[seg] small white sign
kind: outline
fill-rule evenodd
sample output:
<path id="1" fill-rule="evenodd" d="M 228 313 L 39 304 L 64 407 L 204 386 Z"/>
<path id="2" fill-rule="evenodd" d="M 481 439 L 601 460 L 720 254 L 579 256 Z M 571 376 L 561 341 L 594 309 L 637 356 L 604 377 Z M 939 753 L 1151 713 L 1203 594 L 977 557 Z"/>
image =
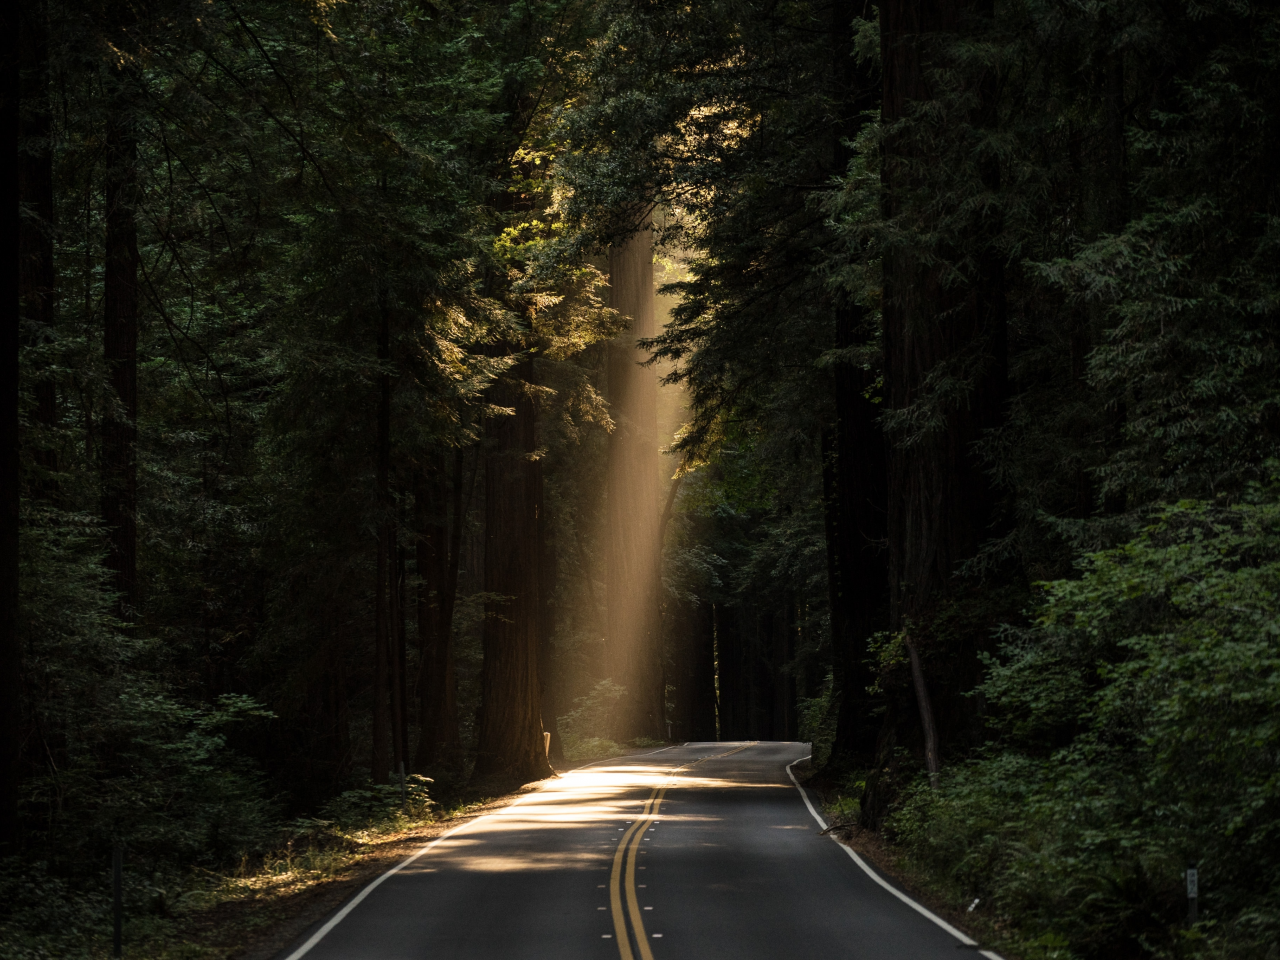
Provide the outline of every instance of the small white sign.
<path id="1" fill-rule="evenodd" d="M 1187 894 L 1188 898 L 1198 898 L 1198 874 L 1196 868 L 1189 868 L 1186 872 L 1186 876 Z"/>

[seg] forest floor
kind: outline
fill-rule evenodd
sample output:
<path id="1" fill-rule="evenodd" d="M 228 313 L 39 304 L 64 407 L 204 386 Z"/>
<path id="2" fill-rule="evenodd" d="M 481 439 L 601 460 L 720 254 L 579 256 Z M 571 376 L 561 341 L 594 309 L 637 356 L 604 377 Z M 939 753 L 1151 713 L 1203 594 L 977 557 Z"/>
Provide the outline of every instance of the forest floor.
<path id="1" fill-rule="evenodd" d="M 254 869 L 243 869 L 232 874 L 208 877 L 204 889 L 185 897 L 169 911 L 170 915 L 142 918 L 126 924 L 126 955 L 137 960 L 271 960 L 369 882 L 447 831 L 502 808 L 553 781 L 532 781 L 511 792 L 445 808 L 429 819 L 359 832 L 342 848 L 281 853 Z M 595 761 L 583 760 L 554 765 L 558 774 Z M 625 749 L 621 755 L 643 752 L 646 748 Z"/>

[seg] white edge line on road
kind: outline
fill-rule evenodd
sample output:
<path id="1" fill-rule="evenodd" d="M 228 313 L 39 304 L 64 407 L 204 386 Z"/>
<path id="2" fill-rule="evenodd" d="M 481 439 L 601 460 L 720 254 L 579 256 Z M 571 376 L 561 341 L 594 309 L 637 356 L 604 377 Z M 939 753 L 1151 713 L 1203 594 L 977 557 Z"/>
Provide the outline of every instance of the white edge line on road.
<path id="1" fill-rule="evenodd" d="M 831 833 L 825 835 L 838 845 L 875 882 L 901 901 L 948 932 L 966 946 L 977 947 L 976 941 L 889 883 L 874 870 L 850 847 L 842 842 Z M 791 767 L 811 757 L 802 757 L 786 766 L 786 771 L 799 792 L 810 813 L 824 831 L 829 826 L 815 808 L 806 791 L 795 776 Z M 991 960 L 1004 960 L 1001 956 L 990 950 L 977 950 L 979 954 Z"/>
<path id="2" fill-rule="evenodd" d="M 505 812 L 541 790 L 560 776 L 548 778 L 538 787 L 507 805 L 489 814 L 482 815 L 457 826 L 443 834 L 373 880 L 349 901 L 314 934 L 296 950 L 287 956 L 284 960 L 300 960 L 382 883 L 430 851 L 440 843 L 483 820 Z M 569 774 L 611 760 L 648 756 L 673 748 L 674 744 L 645 754 L 608 758 L 583 765 L 565 773 Z"/>

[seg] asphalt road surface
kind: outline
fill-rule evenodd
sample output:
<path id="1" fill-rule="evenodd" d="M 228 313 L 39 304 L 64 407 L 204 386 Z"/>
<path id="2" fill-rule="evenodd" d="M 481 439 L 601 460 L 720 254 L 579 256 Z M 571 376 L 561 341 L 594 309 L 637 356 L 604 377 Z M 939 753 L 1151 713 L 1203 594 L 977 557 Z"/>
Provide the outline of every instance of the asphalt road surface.
<path id="1" fill-rule="evenodd" d="M 830 837 L 823 836 L 814 804 L 795 783 L 787 767 L 808 755 L 808 745 L 795 743 L 692 743 L 574 770 L 514 804 L 452 831 L 377 880 L 281 955 L 281 960 L 587 960 L 753 960 L 812 957 L 827 960 L 964 960 L 979 952 L 973 942 L 894 889 Z"/>

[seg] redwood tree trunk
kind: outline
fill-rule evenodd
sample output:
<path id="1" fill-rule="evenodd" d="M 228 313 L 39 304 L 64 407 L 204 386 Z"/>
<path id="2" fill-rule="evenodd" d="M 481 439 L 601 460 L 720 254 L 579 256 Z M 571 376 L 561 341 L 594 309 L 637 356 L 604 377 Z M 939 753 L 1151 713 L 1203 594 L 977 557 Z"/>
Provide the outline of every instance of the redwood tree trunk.
<path id="1" fill-rule="evenodd" d="M 836 734 L 828 764 L 834 769 L 868 767 L 873 763 L 879 723 L 873 714 L 873 698 L 867 691 L 876 678 L 869 664 L 868 644 L 873 634 L 887 626 L 888 602 L 887 497 L 887 465 L 885 439 L 878 423 L 879 407 L 866 396 L 873 387 L 874 373 L 841 362 L 834 369 L 836 424 L 828 476 L 827 534 L 832 591 L 834 672 L 840 698 Z M 854 347 L 860 318 L 853 307 L 837 309 L 837 348 Z"/>
<path id="2" fill-rule="evenodd" d="M 444 707 L 445 691 L 444 671 L 436 665 L 439 648 L 448 643 L 447 634 L 442 635 L 439 610 L 448 550 L 446 520 L 443 516 L 444 486 L 441 463 L 428 461 L 415 476 L 415 556 L 419 582 L 416 604 L 419 640 L 419 718 L 420 732 L 414 767 L 421 771 L 435 764 L 440 754 L 439 739 L 440 715 Z"/>
<path id="3" fill-rule="evenodd" d="M 609 437 L 607 487 L 607 600 L 606 659 L 610 678 L 627 690 L 616 716 L 619 728 L 611 732 L 616 739 L 627 740 L 642 736 L 658 739 L 665 737 L 665 712 L 656 582 L 660 547 L 658 533 L 661 509 L 657 431 L 657 381 L 654 372 L 638 365 L 648 356 L 636 346 L 636 341 L 656 335 L 651 234 L 647 225 L 610 253 L 611 306 L 630 319 L 630 329 L 611 345 L 608 364 L 608 396 L 614 428 Z"/>
<path id="4" fill-rule="evenodd" d="M 376 438 L 375 510 L 377 521 L 377 548 L 375 579 L 375 628 L 374 679 L 372 693 L 372 717 L 371 776 L 374 783 L 388 783 L 392 758 L 389 752 L 389 738 L 393 736 L 393 720 L 389 711 L 389 693 L 391 645 L 388 603 L 388 569 L 390 565 L 393 527 L 390 515 L 390 418 L 391 376 L 386 370 L 379 375 Z M 379 315 L 377 356 L 380 364 L 390 363 L 390 347 L 389 310 L 383 305 Z"/>
<path id="5" fill-rule="evenodd" d="M 483 659 L 478 747 L 475 776 L 527 781 L 552 775 L 545 753 L 538 668 L 542 619 L 538 519 L 542 480 L 540 463 L 535 459 L 536 417 L 534 404 L 518 375 L 527 374 L 527 363 L 492 388 L 492 402 L 516 410 L 513 416 L 489 417 L 486 427 L 484 590 L 496 598 L 487 604 L 483 632 Z"/>
<path id="6" fill-rule="evenodd" d="M 556 720 L 560 712 L 560 678 L 556 668 L 552 641 L 556 628 L 556 606 L 554 600 L 558 566 L 558 555 L 542 493 L 542 486 L 539 482 L 536 507 L 538 548 L 540 559 L 539 593 L 538 604 L 540 613 L 539 636 L 539 678 L 541 689 L 541 712 L 545 732 L 550 733 L 548 744 L 548 760 L 563 762 L 563 748 Z"/>
<path id="7" fill-rule="evenodd" d="M 693 605 L 689 612 L 690 619 L 688 641 L 691 647 L 691 669 L 687 682 L 691 689 L 691 706 L 686 736 L 688 740 L 705 741 L 716 741 L 716 722 L 715 627 L 712 603 L 704 600 Z"/>
<path id="8" fill-rule="evenodd" d="M 392 771 L 396 772 L 408 763 L 407 746 L 407 711 L 405 695 L 405 671 L 404 627 L 401 603 L 401 560 L 397 525 L 393 522 L 390 526 L 388 568 L 389 658 L 392 734 Z"/>
<path id="9" fill-rule="evenodd" d="M 888 608 L 887 495 L 887 458 L 883 433 L 879 424 L 880 406 L 867 397 L 876 387 L 876 373 L 845 361 L 833 367 L 835 425 L 825 440 L 824 484 L 829 586 L 832 618 L 833 672 L 839 703 L 836 733 L 828 765 L 833 776 L 849 769 L 866 769 L 874 763 L 879 718 L 873 715 L 874 701 L 867 691 L 876 678 L 868 664 L 870 637 L 887 626 Z M 851 155 L 847 144 L 856 137 L 879 93 L 874 72 L 853 55 L 853 34 L 856 18 L 866 11 L 848 0 L 840 0 L 832 5 L 830 26 L 834 95 L 842 110 L 833 149 L 837 174 L 843 174 Z M 834 312 L 836 348 L 844 351 L 866 342 L 868 335 L 862 309 L 837 292 Z"/>
<path id="10" fill-rule="evenodd" d="M 415 490 L 416 560 L 420 580 L 417 606 L 420 646 L 419 714 L 421 730 L 415 764 L 421 770 L 438 763 L 456 762 L 460 748 L 458 721 L 455 657 L 452 646 L 452 617 L 457 588 L 462 535 L 468 512 L 471 491 L 474 487 L 474 470 L 464 483 L 464 453 L 460 448 L 453 455 L 451 493 L 445 486 L 443 460 L 430 461 L 418 474 Z"/>
<path id="11" fill-rule="evenodd" d="M 27 342 L 33 346 L 48 342 L 52 338 L 55 316 L 54 217 L 52 119 L 49 99 L 47 10 L 42 2 L 27 0 L 20 6 L 20 38 L 21 104 L 17 131 L 21 147 L 17 154 L 18 200 L 26 214 L 19 217 L 19 295 Z M 31 486 L 36 496 L 51 496 L 56 488 L 50 475 L 58 466 L 49 437 L 41 437 L 31 450 L 32 461 L 44 472 Z M 56 396 L 54 379 L 46 374 L 35 380 L 35 420 L 45 428 L 54 426 L 56 419 Z"/>
<path id="12" fill-rule="evenodd" d="M 117 614 L 126 623 L 137 616 L 138 595 L 136 541 L 137 537 L 137 352 L 139 296 L 136 215 L 137 191 L 137 142 L 133 127 L 132 106 L 125 77 L 115 77 L 117 88 L 107 126 L 104 156 L 106 168 L 105 199 L 106 234 L 104 289 L 104 358 L 115 402 L 108 406 L 102 429 L 102 513 L 109 536 L 107 562 L 118 597 Z"/>
<path id="13" fill-rule="evenodd" d="M 923 264 L 927 252 L 955 257 L 956 251 L 895 251 L 884 260 L 884 316 L 885 376 L 890 410 L 900 410 L 926 397 L 928 375 L 967 354 L 980 361 L 971 375 L 967 401 L 948 404 L 944 428 L 927 433 L 909 446 L 895 444 L 890 459 L 889 526 L 892 629 L 927 613 L 952 580 L 957 564 L 972 557 L 987 533 L 992 514 L 993 491 L 972 447 L 984 431 L 1000 423 L 1005 395 L 1004 296 L 999 261 L 986 257 L 982 274 L 967 285 L 944 285 L 939 270 Z M 932 97 L 920 35 L 954 30 L 961 16 L 978 5 L 957 0 L 896 0 L 883 7 L 884 120 L 887 124 L 910 114 L 913 103 Z M 895 154 L 910 155 L 911 142 L 890 138 L 883 167 L 886 214 L 891 217 L 905 213 L 903 192 L 912 186 Z"/>
<path id="14" fill-rule="evenodd" d="M 0 326 L 0 458 L 0 578 L 0 858 L 15 852 L 18 835 L 18 798 L 23 719 L 22 700 L 22 650 L 18 629 L 19 522 L 20 500 L 19 445 L 19 354 L 21 314 L 17 271 L 6 271 L 5 318 Z M 19 131 L 19 42 L 25 47 L 30 41 L 26 33 L 35 7 L 29 0 L 19 8 L 8 4 L 0 15 L 0 24 L 4 29 L 6 55 L 2 112 L 6 137 L 13 137 Z M 9 156 L 16 154 L 16 145 L 10 142 Z M 11 203 L 10 211 L 17 211 L 18 203 Z"/>
<path id="15" fill-rule="evenodd" d="M 995 493 L 974 451 L 975 442 L 1002 419 L 1006 374 L 1002 261 L 989 242 L 990 227 L 975 225 L 970 234 L 926 250 L 894 249 L 884 259 L 883 303 L 886 399 L 891 412 L 922 402 L 936 406 L 941 426 L 914 435 L 908 445 L 895 435 L 889 458 L 889 505 L 890 629 L 909 632 L 921 666 L 915 684 L 921 715 L 937 718 L 936 738 L 943 746 L 959 710 L 940 710 L 928 701 L 940 692 L 953 704 L 973 671 L 972 638 L 934 640 L 926 627 L 932 615 L 955 586 L 957 566 L 972 557 L 991 532 Z M 939 39 L 956 30 L 963 19 L 989 14 L 989 4 L 972 0 L 892 0 L 882 8 L 883 120 L 887 126 L 912 114 L 915 104 L 934 98 L 929 75 L 942 54 Z M 882 171 L 885 215 L 912 225 L 920 215 L 910 207 L 909 191 L 919 187 L 905 163 L 925 149 L 908 135 L 891 132 L 885 144 Z M 962 400 L 936 401 L 929 396 L 931 374 L 959 366 L 966 371 L 967 393 Z M 942 269 L 928 264 L 929 257 L 959 261 L 961 246 L 977 265 L 966 282 L 943 282 Z M 964 78 L 978 87 L 983 111 L 990 111 L 989 78 Z M 981 173 L 988 189 L 999 189 L 999 169 L 990 163 Z M 926 164 L 920 177 L 942 175 Z M 947 665 L 930 676 L 930 660 Z M 980 116 L 955 120 L 980 123 L 991 120 Z"/>

